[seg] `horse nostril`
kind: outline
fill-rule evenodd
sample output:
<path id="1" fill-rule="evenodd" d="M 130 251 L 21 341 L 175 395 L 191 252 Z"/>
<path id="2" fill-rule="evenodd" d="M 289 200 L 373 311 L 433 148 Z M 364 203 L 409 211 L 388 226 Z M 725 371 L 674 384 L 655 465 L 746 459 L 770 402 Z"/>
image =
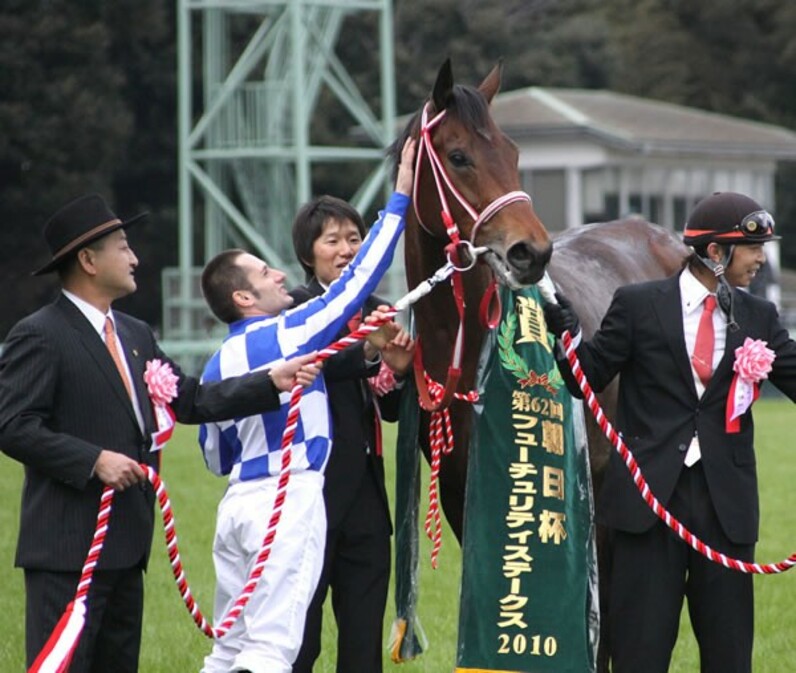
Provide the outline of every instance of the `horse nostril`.
<path id="1" fill-rule="evenodd" d="M 545 267 L 551 258 L 552 250 L 552 245 L 547 244 L 541 249 L 526 241 L 522 241 L 512 245 L 507 252 L 507 261 L 510 266 L 518 270 L 525 271 L 537 266 Z"/>

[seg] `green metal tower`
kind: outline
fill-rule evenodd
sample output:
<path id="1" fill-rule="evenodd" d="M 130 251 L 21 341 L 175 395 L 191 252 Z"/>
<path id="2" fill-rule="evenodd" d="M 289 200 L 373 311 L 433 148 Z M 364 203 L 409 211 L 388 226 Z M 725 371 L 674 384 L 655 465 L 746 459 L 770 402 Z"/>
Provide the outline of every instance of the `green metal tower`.
<path id="1" fill-rule="evenodd" d="M 354 194 L 338 194 L 363 211 L 384 194 L 386 172 L 383 153 L 394 137 L 395 113 L 392 2 L 383 0 L 178 0 L 179 134 L 179 267 L 164 271 L 164 336 L 176 352 L 203 354 L 218 341 L 197 285 L 203 262 L 227 247 L 243 247 L 290 274 L 291 284 L 304 280 L 293 253 L 289 226 L 298 207 L 313 196 L 313 170 L 325 163 L 342 172 L 357 163 L 366 177 Z M 365 99 L 335 49 L 345 38 L 346 20 L 369 13 L 378 33 L 372 40 L 378 49 L 361 55 L 379 72 L 380 88 L 375 106 Z M 312 128 L 329 104 L 342 105 L 357 133 L 343 132 L 331 144 L 318 142 Z M 194 84 L 201 80 L 201 91 Z"/>

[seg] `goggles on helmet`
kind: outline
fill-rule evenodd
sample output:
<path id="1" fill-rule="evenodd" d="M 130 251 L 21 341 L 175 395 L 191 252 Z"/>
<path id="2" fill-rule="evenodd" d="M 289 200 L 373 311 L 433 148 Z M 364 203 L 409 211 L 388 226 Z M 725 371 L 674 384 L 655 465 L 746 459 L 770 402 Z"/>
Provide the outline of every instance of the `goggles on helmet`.
<path id="1" fill-rule="evenodd" d="M 774 234 L 774 220 L 771 214 L 764 210 L 758 210 L 746 215 L 741 222 L 728 231 L 718 232 L 711 230 L 702 230 L 686 229 L 684 234 L 687 239 L 692 239 L 705 237 L 709 240 L 721 242 L 725 241 L 731 243 L 754 242 L 763 242 L 777 238 Z"/>
<path id="2" fill-rule="evenodd" d="M 741 232 L 744 237 L 749 238 L 765 238 L 774 234 L 774 220 L 770 213 L 764 210 L 749 213 L 733 230 Z"/>

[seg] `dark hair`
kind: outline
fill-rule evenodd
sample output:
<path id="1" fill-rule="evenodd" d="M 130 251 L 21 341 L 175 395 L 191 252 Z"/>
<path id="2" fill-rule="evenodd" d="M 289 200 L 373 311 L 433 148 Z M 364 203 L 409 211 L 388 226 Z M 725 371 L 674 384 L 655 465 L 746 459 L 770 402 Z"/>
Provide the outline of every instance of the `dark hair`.
<path id="1" fill-rule="evenodd" d="M 448 117 L 454 117 L 471 133 L 487 130 L 490 125 L 490 116 L 489 105 L 482 94 L 477 88 L 467 85 L 455 84 L 452 89 L 445 109 Z M 408 137 L 415 137 L 419 134 L 422 109 L 412 115 L 402 131 L 387 151 L 387 155 L 392 165 L 392 180 L 396 179 L 403 147 Z"/>
<path id="2" fill-rule="evenodd" d="M 340 221 L 349 220 L 355 224 L 362 238 L 366 236 L 366 229 L 363 219 L 356 209 L 344 200 L 328 195 L 323 195 L 312 200 L 301 207 L 295 217 L 292 227 L 292 236 L 294 251 L 298 260 L 305 272 L 308 281 L 315 275 L 312 267 L 313 257 L 313 246 L 315 242 L 322 234 L 325 223 L 330 219 Z"/>
<path id="3" fill-rule="evenodd" d="M 78 257 L 79 253 L 82 249 L 89 249 L 96 252 L 103 250 L 107 242 L 110 233 L 92 241 L 82 246 L 77 250 L 66 256 L 58 265 L 55 270 L 59 277 L 62 284 L 70 278 L 75 273 L 79 266 L 79 261 Z"/>
<path id="4" fill-rule="evenodd" d="M 683 270 L 686 266 L 703 268 L 704 265 L 699 258 L 704 258 L 708 257 L 707 246 L 708 248 L 709 243 L 703 243 L 691 246 L 692 250 L 685 259 L 682 265 Z M 725 257 L 728 253 L 731 246 L 717 242 L 716 243 Z"/>
<path id="5" fill-rule="evenodd" d="M 201 287 L 203 295 L 208 305 L 215 316 L 224 323 L 229 324 L 241 318 L 240 312 L 231 295 L 238 290 L 252 291 L 253 289 L 245 273 L 237 263 L 238 258 L 246 252 L 241 249 L 230 249 L 220 253 L 211 259 L 204 268 L 201 278 Z"/>

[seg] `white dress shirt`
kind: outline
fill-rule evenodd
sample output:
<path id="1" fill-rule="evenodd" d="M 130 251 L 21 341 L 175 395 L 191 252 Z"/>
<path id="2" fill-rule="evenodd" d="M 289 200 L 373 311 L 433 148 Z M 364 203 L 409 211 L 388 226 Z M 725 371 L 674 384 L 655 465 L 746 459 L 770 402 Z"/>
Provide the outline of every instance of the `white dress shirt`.
<path id="1" fill-rule="evenodd" d="M 706 297 L 710 292 L 692 273 L 687 266 L 681 274 L 679 281 L 681 297 L 684 336 L 688 357 L 690 362 L 694 352 L 697 332 L 703 309 L 703 303 Z M 726 335 L 727 321 L 724 314 L 717 304 L 712 316 L 715 337 L 712 366 L 714 372 L 723 357 L 726 345 Z M 685 457 L 685 465 L 690 466 L 699 460 L 701 455 L 698 438 L 694 436 Z M 704 386 L 692 364 L 691 369 L 697 394 L 701 398 L 705 391 Z"/>

